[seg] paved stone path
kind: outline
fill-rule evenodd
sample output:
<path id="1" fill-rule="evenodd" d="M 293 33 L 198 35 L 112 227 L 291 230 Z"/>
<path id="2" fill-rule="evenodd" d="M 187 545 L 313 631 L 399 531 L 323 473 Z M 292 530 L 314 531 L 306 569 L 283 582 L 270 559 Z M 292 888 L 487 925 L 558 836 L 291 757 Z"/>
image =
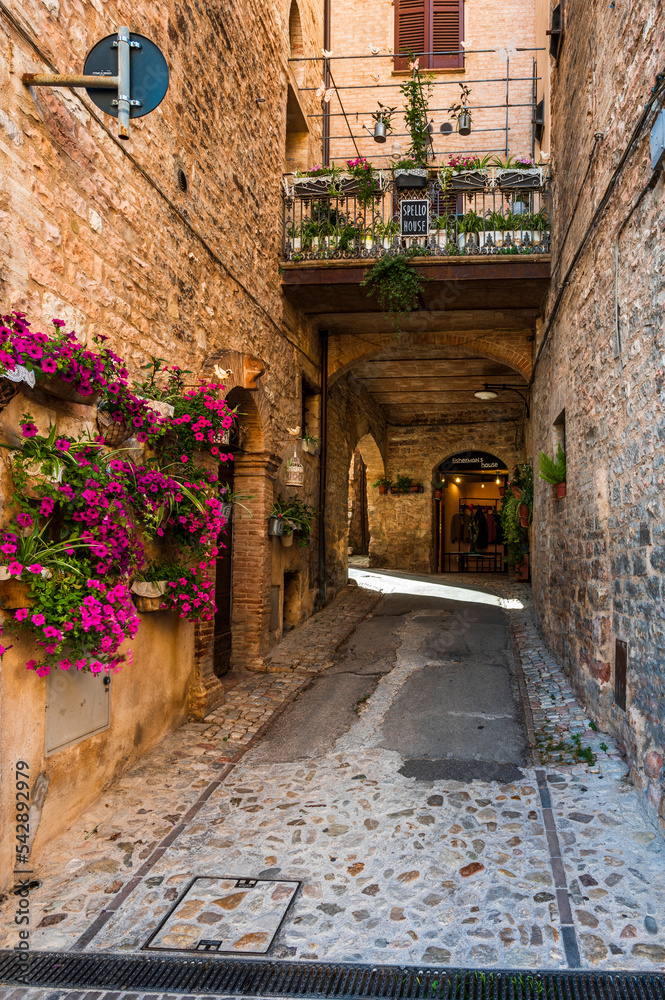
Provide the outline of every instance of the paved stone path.
<path id="1" fill-rule="evenodd" d="M 322 680 L 341 685 L 352 672 L 360 676 L 342 723 L 324 733 L 313 751 L 293 743 L 285 724 L 272 725 L 266 738 L 255 740 L 263 719 L 273 714 L 277 703 L 312 685 L 312 674 L 295 672 L 245 677 L 230 690 L 226 704 L 203 724 L 182 727 L 115 785 L 65 839 L 54 845 L 40 873 L 44 885 L 33 894 L 34 948 L 68 948 L 87 932 L 86 949 L 137 951 L 194 874 L 300 879 L 303 883 L 270 956 L 493 967 L 565 968 L 578 947 L 582 966 L 603 969 L 665 969 L 665 847 L 642 812 L 620 756 L 606 735 L 594 733 L 530 620 L 529 589 L 500 578 L 439 577 L 410 582 L 400 575 L 356 571 L 362 586 L 401 591 L 430 587 L 423 605 L 404 614 L 393 640 L 381 646 L 380 605 L 364 624 L 375 631 L 376 649 L 363 652 L 368 670 L 348 669 L 354 636 L 333 657 L 332 649 L 350 631 L 351 610 L 344 607 L 344 623 L 325 622 L 326 608 L 318 620 L 333 638 L 318 651 L 329 666 Z M 431 642 L 441 624 L 436 597 L 458 602 L 461 615 L 502 608 L 511 620 L 523 664 L 537 740 L 566 740 L 578 733 L 597 756 L 593 765 L 570 755 L 545 767 L 525 762 L 511 781 L 410 777 L 403 756 L 385 736 L 386 719 L 415 675 L 437 661 Z M 379 595 L 348 588 L 343 600 L 357 601 L 356 624 Z M 0 928 L 0 945 L 11 946 L 14 933 L 4 911 Z M 282 723 L 312 702 L 302 695 L 285 710 Z"/>

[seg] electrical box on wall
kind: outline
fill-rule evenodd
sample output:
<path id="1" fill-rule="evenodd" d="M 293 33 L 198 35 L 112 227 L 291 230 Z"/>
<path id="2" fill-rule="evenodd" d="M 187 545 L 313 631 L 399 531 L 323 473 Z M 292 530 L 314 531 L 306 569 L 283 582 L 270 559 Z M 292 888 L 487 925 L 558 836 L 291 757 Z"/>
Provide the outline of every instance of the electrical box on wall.
<path id="1" fill-rule="evenodd" d="M 48 675 L 46 681 L 46 704 L 45 755 L 48 756 L 108 729 L 110 725 L 111 682 L 109 675 L 102 676 L 71 669 L 67 671 L 58 670 Z"/>

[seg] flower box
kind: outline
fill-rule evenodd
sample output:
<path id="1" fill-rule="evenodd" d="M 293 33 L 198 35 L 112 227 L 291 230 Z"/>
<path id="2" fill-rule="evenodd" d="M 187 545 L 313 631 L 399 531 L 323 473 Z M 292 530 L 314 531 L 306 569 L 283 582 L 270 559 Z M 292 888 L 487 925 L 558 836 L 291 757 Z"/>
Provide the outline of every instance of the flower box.
<path id="1" fill-rule="evenodd" d="M 536 167 L 523 169 L 505 168 L 497 170 L 496 179 L 497 186 L 501 189 L 537 189 L 541 187 L 543 183 L 541 169 Z"/>
<path id="2" fill-rule="evenodd" d="M 78 391 L 74 383 L 65 381 L 56 374 L 41 373 L 43 377 L 37 380 L 35 388 L 47 395 L 63 401 L 85 405 L 95 405 L 101 396 L 101 389 L 96 389 L 89 394 L 83 394 Z"/>
<path id="3" fill-rule="evenodd" d="M 148 409 L 163 417 L 173 417 L 175 411 L 173 406 L 167 402 L 158 400 L 150 399 L 140 396 L 136 396 L 137 399 L 145 403 Z"/>
<path id="4" fill-rule="evenodd" d="M 473 169 L 471 170 L 465 170 L 453 173 L 450 179 L 449 186 L 450 190 L 464 191 L 465 190 L 480 190 L 485 188 L 488 184 L 488 174 L 487 170 Z"/>
<path id="5" fill-rule="evenodd" d="M 427 186 L 428 180 L 428 170 L 424 168 L 399 168 L 394 170 L 394 179 L 397 190 L 412 189 L 423 189 Z"/>
<path id="6" fill-rule="evenodd" d="M 424 493 L 424 486 L 421 484 L 415 484 L 407 489 L 401 489 L 393 485 L 390 489 L 391 494 L 396 495 L 402 495 L 415 493 L 416 494 Z"/>
<path id="7" fill-rule="evenodd" d="M 315 177 L 295 177 L 293 181 L 294 194 L 300 197 L 340 196 L 344 197 L 356 194 L 360 188 L 358 178 L 351 176 L 334 176 L 330 174 L 323 174 Z M 377 194 L 383 192 L 387 185 L 386 179 L 383 173 L 379 171 L 373 176 L 377 186 Z"/>

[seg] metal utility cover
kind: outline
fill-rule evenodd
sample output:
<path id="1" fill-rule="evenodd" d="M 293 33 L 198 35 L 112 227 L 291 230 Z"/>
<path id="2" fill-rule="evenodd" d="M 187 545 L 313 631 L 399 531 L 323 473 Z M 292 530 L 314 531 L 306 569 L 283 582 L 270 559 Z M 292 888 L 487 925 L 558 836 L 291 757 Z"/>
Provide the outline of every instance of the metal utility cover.
<path id="1" fill-rule="evenodd" d="M 46 680 L 45 756 L 51 755 L 105 730 L 110 727 L 110 678 L 72 669 L 67 671 L 58 670 L 49 674 Z"/>
<path id="2" fill-rule="evenodd" d="M 253 955 L 262 955 L 268 951 L 281 925 L 301 883 L 294 880 L 273 880 L 220 876 L 216 877 L 195 877 L 143 947 L 150 950 L 185 951 Z"/>

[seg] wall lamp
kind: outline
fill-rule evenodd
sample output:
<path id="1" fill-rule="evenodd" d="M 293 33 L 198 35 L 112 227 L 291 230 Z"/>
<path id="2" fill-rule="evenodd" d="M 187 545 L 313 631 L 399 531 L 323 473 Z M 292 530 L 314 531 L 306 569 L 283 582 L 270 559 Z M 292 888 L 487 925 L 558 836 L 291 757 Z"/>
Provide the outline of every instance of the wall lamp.
<path id="1" fill-rule="evenodd" d="M 501 385 L 491 385 L 486 383 L 483 389 L 475 392 L 474 395 L 477 399 L 488 401 L 497 398 L 499 391 L 511 391 L 517 393 L 520 397 L 525 407 L 526 418 L 530 419 L 530 410 L 528 398 L 528 389 L 523 393 L 520 389 L 505 384 Z"/>

